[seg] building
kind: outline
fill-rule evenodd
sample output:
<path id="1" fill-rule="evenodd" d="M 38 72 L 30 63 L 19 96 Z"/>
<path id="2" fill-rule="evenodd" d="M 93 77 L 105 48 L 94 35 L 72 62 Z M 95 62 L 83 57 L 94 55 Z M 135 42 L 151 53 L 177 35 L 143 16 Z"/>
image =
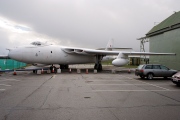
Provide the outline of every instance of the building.
<path id="1" fill-rule="evenodd" d="M 155 26 L 147 33 L 145 38 L 148 38 L 149 42 L 149 51 L 152 52 L 173 53 L 175 53 L 178 55 L 174 56 L 150 56 L 150 63 L 154 63 L 161 64 L 165 65 L 173 69 L 175 69 L 180 70 L 180 11 L 178 12 L 176 12 L 166 19 L 157 25 Z"/>
<path id="2" fill-rule="evenodd" d="M 0 59 L 0 68 L 1 70 L 10 69 L 16 69 L 21 68 L 26 66 L 26 63 L 19 62 L 11 59 Z"/>

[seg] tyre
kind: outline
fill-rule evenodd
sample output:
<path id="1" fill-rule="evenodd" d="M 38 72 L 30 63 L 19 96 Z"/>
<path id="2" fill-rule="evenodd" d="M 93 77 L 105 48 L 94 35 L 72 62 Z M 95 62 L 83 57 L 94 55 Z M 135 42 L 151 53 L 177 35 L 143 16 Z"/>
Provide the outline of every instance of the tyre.
<path id="1" fill-rule="evenodd" d="M 69 65 L 67 63 L 65 66 L 65 69 L 69 69 Z"/>
<path id="2" fill-rule="evenodd" d="M 102 71 L 102 64 L 99 64 L 99 70 Z"/>
<path id="3" fill-rule="evenodd" d="M 94 67 L 94 69 L 98 70 L 97 69 L 97 64 L 95 64 Z"/>
<path id="4" fill-rule="evenodd" d="M 154 74 L 150 73 L 147 75 L 147 79 L 152 80 L 153 79 L 153 75 Z"/>
<path id="5" fill-rule="evenodd" d="M 179 88 L 180 84 L 180 83 L 176 83 L 176 84 Z"/>
<path id="6" fill-rule="evenodd" d="M 140 78 L 142 79 L 146 78 L 142 75 L 140 75 Z"/>

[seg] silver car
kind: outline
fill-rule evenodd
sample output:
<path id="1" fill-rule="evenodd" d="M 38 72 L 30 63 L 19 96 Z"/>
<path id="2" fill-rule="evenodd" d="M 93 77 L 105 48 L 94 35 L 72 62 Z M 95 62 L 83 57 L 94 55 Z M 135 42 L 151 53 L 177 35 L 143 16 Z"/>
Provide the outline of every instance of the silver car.
<path id="1" fill-rule="evenodd" d="M 139 65 L 137 69 L 135 71 L 135 75 L 140 76 L 142 78 L 148 77 L 146 78 L 149 79 L 153 79 L 153 77 L 165 77 L 163 78 L 172 77 L 176 72 L 177 74 L 177 70 L 174 70 L 170 69 L 165 66 L 158 64 L 142 64 L 144 65 Z"/>
<path id="2" fill-rule="evenodd" d="M 180 86 L 180 72 L 177 73 L 172 76 L 172 82 L 179 86 Z"/>

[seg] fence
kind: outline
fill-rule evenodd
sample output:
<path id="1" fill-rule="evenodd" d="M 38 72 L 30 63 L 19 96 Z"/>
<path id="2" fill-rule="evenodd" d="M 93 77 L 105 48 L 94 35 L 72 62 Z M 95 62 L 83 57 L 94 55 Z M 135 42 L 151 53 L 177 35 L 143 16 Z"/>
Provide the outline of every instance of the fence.
<path id="1" fill-rule="evenodd" d="M 26 63 L 21 62 L 10 59 L 0 59 L 0 66 L 1 70 L 10 69 L 16 69 L 26 66 Z"/>

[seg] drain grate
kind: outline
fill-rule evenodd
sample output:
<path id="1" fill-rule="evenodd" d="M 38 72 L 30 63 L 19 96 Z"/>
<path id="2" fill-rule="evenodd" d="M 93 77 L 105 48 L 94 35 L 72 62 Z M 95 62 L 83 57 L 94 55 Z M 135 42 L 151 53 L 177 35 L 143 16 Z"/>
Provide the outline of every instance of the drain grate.
<path id="1" fill-rule="evenodd" d="M 90 97 L 83 97 L 86 99 L 92 98 Z"/>

